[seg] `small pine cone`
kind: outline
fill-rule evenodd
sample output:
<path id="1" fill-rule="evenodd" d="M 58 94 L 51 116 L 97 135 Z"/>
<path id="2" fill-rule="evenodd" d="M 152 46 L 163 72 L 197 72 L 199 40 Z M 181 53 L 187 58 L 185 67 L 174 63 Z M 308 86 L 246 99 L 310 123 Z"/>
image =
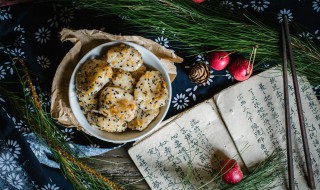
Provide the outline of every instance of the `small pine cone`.
<path id="1" fill-rule="evenodd" d="M 199 62 L 193 65 L 192 66 L 189 71 L 189 77 L 191 81 L 192 82 L 197 84 L 200 85 L 204 83 L 209 79 L 210 75 L 210 69 L 208 65 L 206 63 L 202 62 Z"/>

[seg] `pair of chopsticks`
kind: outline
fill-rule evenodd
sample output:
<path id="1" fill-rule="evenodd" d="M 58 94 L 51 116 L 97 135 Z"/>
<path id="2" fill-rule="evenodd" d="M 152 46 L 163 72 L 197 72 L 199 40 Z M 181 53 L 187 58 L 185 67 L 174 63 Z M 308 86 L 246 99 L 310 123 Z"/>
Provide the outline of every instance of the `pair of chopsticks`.
<path id="1" fill-rule="evenodd" d="M 304 152 L 307 169 L 307 179 L 308 185 L 311 189 L 315 189 L 315 183 L 309 149 L 306 131 L 304 121 L 301 101 L 298 84 L 297 77 L 293 55 L 293 52 L 291 44 L 291 40 L 288 21 L 287 16 L 285 16 L 284 21 L 282 25 L 282 36 L 283 72 L 284 89 L 285 103 L 285 116 L 286 128 L 287 150 L 288 173 L 289 181 L 289 189 L 294 190 L 295 186 L 294 181 L 293 158 L 292 148 L 292 144 L 290 122 L 290 107 L 289 103 L 288 82 L 288 75 L 287 68 L 288 70 L 287 61 L 287 53 L 289 54 L 290 64 L 295 94 L 297 106 L 300 127 L 303 143 Z"/>

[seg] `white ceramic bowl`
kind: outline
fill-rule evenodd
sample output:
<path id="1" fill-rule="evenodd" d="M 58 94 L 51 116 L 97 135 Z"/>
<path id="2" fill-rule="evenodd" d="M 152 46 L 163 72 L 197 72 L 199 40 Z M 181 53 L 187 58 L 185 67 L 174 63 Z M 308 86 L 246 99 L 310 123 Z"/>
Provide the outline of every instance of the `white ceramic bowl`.
<path id="1" fill-rule="evenodd" d="M 170 102 L 171 98 L 172 90 L 170 79 L 168 73 L 160 61 L 153 53 L 141 46 L 130 42 L 122 42 L 111 42 L 100 45 L 96 47 L 87 53 L 79 62 L 73 71 L 69 85 L 69 100 L 72 111 L 78 121 L 83 128 L 89 133 L 93 136 L 99 139 L 110 142 L 117 143 L 123 143 L 128 142 L 135 141 L 146 136 L 152 132 L 156 127 L 164 118 L 170 106 Z M 138 50 L 142 55 L 143 61 L 148 70 L 156 70 L 160 71 L 167 85 L 169 93 L 169 98 L 166 105 L 160 108 L 160 112 L 158 116 L 153 120 L 145 130 L 141 131 L 133 131 L 129 129 L 124 132 L 118 133 L 113 133 L 102 131 L 90 126 L 85 116 L 82 112 L 76 95 L 75 78 L 77 72 L 81 65 L 89 59 L 100 57 L 107 52 L 110 47 L 120 43 L 126 44 Z"/>

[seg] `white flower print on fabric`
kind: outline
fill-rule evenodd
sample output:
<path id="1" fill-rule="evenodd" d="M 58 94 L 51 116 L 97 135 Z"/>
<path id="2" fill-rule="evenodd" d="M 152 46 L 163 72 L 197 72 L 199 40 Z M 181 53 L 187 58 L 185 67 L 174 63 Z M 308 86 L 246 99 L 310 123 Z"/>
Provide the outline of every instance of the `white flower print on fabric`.
<path id="1" fill-rule="evenodd" d="M 58 27 L 59 23 L 58 25 L 58 20 L 57 15 L 54 15 L 53 18 L 48 19 L 47 22 L 48 22 L 50 27 Z"/>
<path id="2" fill-rule="evenodd" d="M 232 76 L 229 72 L 229 71 L 226 70 L 226 74 L 223 76 L 228 77 L 226 78 L 233 81 L 234 78 Z"/>
<path id="3" fill-rule="evenodd" d="M 73 134 L 74 136 L 74 131 L 70 128 L 66 128 L 62 130 L 61 131 L 63 135 L 63 139 L 67 141 L 68 142 L 72 142 L 73 137 L 74 138 Z"/>
<path id="4" fill-rule="evenodd" d="M 15 128 L 19 130 L 18 131 L 22 133 L 24 135 L 25 135 L 31 132 L 30 128 L 24 123 L 20 120 L 20 122 L 16 124 Z"/>
<path id="5" fill-rule="evenodd" d="M 232 80 L 233 82 L 234 79 L 231 74 L 230 74 L 228 70 L 225 70 L 225 73 L 227 74 L 221 75 L 214 75 L 217 76 L 225 77 L 229 80 Z"/>
<path id="6" fill-rule="evenodd" d="M 2 21 L 12 19 L 12 15 L 8 12 L 10 12 L 10 7 L 6 8 L 4 8 L 0 9 L 0 20 L 4 20 Z"/>
<path id="7" fill-rule="evenodd" d="M 282 23 L 283 21 L 284 16 L 286 15 L 288 19 L 289 22 L 291 22 L 293 18 L 293 15 L 289 9 L 288 10 L 286 9 L 282 9 L 284 10 L 280 10 L 279 14 L 278 12 L 278 17 L 277 17 L 279 21 L 279 23 Z"/>
<path id="8" fill-rule="evenodd" d="M 210 64 L 209 63 L 202 54 L 201 55 L 197 55 L 196 57 L 196 61 L 201 62 L 205 62 L 206 64 Z"/>
<path id="9" fill-rule="evenodd" d="M 6 75 L 6 71 L 4 67 L 5 66 L 0 66 L 0 80 L 4 79 Z"/>
<path id="10" fill-rule="evenodd" d="M 18 155 L 20 155 L 21 148 L 17 141 L 15 140 L 8 139 L 6 143 L 8 149 L 12 154 L 15 158 L 18 158 Z"/>
<path id="11" fill-rule="evenodd" d="M 313 36 L 308 32 L 303 32 L 299 34 L 298 35 L 302 38 L 308 40 L 312 40 L 313 38 Z"/>
<path id="12" fill-rule="evenodd" d="M 24 90 L 25 97 L 26 96 L 32 95 L 31 94 L 31 89 L 28 87 L 27 86 Z M 34 88 L 35 89 L 36 89 L 35 85 Z"/>
<path id="13" fill-rule="evenodd" d="M 31 89 L 28 87 L 26 87 L 24 90 L 25 96 L 27 96 L 31 95 Z M 41 89 L 40 88 L 39 86 L 34 85 L 33 88 L 33 90 L 39 93 L 40 93 Z M 36 78 L 36 82 L 40 81 L 38 80 L 40 79 Z M 25 82 L 25 86 L 27 86 L 27 85 Z M 39 96 L 43 96 L 40 94 L 39 94 Z"/>
<path id="14" fill-rule="evenodd" d="M 39 188 L 39 186 L 33 181 L 31 181 L 31 185 L 36 189 L 38 190 Z"/>
<path id="15" fill-rule="evenodd" d="M 13 186 L 17 189 L 23 189 L 24 184 L 23 181 L 23 180 L 18 173 L 12 173 L 7 176 L 7 181 Z"/>
<path id="16" fill-rule="evenodd" d="M 4 157 L 6 160 L 11 162 L 11 169 L 9 166 L 9 170 L 7 167 L 7 171 L 2 171 L 2 168 L 0 167 L 1 176 L 2 180 L 5 180 L 5 184 L 7 184 L 6 186 L 10 188 L 10 189 L 14 189 L 31 190 L 30 183 L 28 175 L 22 168 L 20 164 L 16 162 L 11 153 L 5 148 L 6 149 L 1 149 L 3 150 L 1 155 L 0 156 L 1 163 Z"/>
<path id="17" fill-rule="evenodd" d="M 169 42 L 168 38 L 163 37 L 165 36 L 161 36 L 157 38 L 156 37 L 155 42 L 156 42 L 161 45 L 167 48 L 169 47 Z"/>
<path id="18" fill-rule="evenodd" d="M 313 5 L 312 6 L 314 11 L 319 12 L 320 12 L 320 0 L 313 0 L 312 4 L 313 2 Z"/>
<path id="19" fill-rule="evenodd" d="M 214 81 L 212 80 L 214 77 L 214 75 L 212 70 L 210 70 L 210 75 L 208 79 L 205 83 L 201 84 L 203 86 L 209 85 Z"/>
<path id="20" fill-rule="evenodd" d="M 19 130 L 19 132 L 20 132 L 24 135 L 30 132 L 31 131 L 29 127 L 21 120 L 17 121 L 15 117 L 11 117 L 11 116 L 7 114 L 8 118 L 12 120 L 15 125 L 15 128 Z"/>
<path id="21" fill-rule="evenodd" d="M 200 54 L 201 55 L 197 55 L 195 58 L 196 62 L 203 62 L 207 64 L 209 64 L 209 62 L 205 59 L 204 55 Z M 188 69 L 191 67 L 188 65 L 186 65 L 185 68 Z"/>
<path id="22" fill-rule="evenodd" d="M 60 189 L 56 184 L 52 184 L 48 183 L 48 184 L 42 187 L 41 186 L 41 190 L 59 190 Z"/>
<path id="23" fill-rule="evenodd" d="M 230 10 L 234 10 L 234 6 L 233 2 L 229 1 L 222 1 L 221 5 L 225 8 Z"/>
<path id="24" fill-rule="evenodd" d="M 249 4 L 245 4 L 240 1 L 239 1 L 235 3 L 237 9 L 245 9 L 249 7 Z"/>
<path id="25" fill-rule="evenodd" d="M 193 100 L 196 101 L 196 97 L 195 92 L 198 88 L 198 85 L 196 85 L 192 88 L 190 88 L 186 89 L 186 92 L 189 93 L 189 96 L 192 97 Z"/>
<path id="26" fill-rule="evenodd" d="M 14 26 L 14 31 L 18 32 L 25 33 L 25 29 L 23 27 L 22 28 L 20 24 L 18 25 L 15 27 Z"/>
<path id="27" fill-rule="evenodd" d="M 69 24 L 72 20 L 73 18 L 74 20 L 74 12 L 73 10 L 69 8 L 64 7 L 62 8 L 61 9 L 61 10 L 59 14 L 59 18 L 61 22 L 65 24 Z"/>
<path id="28" fill-rule="evenodd" d="M 50 99 L 51 94 L 50 93 L 45 91 L 45 92 L 40 93 L 39 95 L 41 106 L 42 104 L 45 108 L 50 106 L 51 104 L 51 97 Z"/>
<path id="29" fill-rule="evenodd" d="M 6 48 L 8 49 L 4 51 L 4 53 L 9 54 L 13 56 L 20 57 L 24 58 L 25 57 L 24 53 L 25 54 L 22 50 L 21 48 L 16 48 L 12 49 Z"/>
<path id="30" fill-rule="evenodd" d="M 259 12 L 263 12 L 264 10 L 268 8 L 268 6 L 270 3 L 269 1 L 265 0 L 254 0 L 249 3 L 251 3 L 251 7 L 255 10 Z"/>
<path id="31" fill-rule="evenodd" d="M 177 94 L 175 98 L 174 96 L 174 100 L 171 102 L 175 105 L 172 106 L 174 107 L 178 110 L 180 110 L 186 108 L 188 106 L 189 100 L 188 96 L 184 95 L 186 94 L 180 93 L 182 94 Z"/>
<path id="32" fill-rule="evenodd" d="M 27 110 L 30 112 L 34 112 L 35 111 L 33 106 L 30 104 L 27 105 Z"/>
<path id="33" fill-rule="evenodd" d="M 35 32 L 35 37 L 36 41 L 42 44 L 46 43 L 49 39 L 50 40 L 51 35 L 51 31 L 48 28 L 42 27 L 41 28 L 40 27 L 36 33 Z"/>
<path id="34" fill-rule="evenodd" d="M 39 65 L 44 68 L 49 68 L 51 63 L 50 64 L 50 60 L 45 56 L 41 55 L 42 56 L 37 56 L 36 59 Z"/>
<path id="35" fill-rule="evenodd" d="M 17 167 L 17 162 L 15 161 L 13 156 L 8 152 L 4 153 L 1 153 L 0 158 L 0 171 L 3 175 L 14 170 L 21 170 L 21 168 Z"/>
<path id="36" fill-rule="evenodd" d="M 25 43 L 25 39 L 23 35 L 18 35 L 20 36 L 16 36 L 18 37 L 16 38 L 14 43 L 16 47 L 17 46 L 21 46 Z"/>
<path id="37" fill-rule="evenodd" d="M 21 48 L 15 48 L 12 52 L 11 54 L 15 56 L 25 58 L 25 54 L 24 56 L 25 52 L 23 52 Z"/>

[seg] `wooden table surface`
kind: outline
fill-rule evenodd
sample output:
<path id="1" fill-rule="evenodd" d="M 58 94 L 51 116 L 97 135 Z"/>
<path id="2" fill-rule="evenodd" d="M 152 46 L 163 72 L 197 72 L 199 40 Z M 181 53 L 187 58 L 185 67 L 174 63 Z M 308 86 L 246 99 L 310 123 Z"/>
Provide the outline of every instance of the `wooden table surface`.
<path id="1" fill-rule="evenodd" d="M 131 159 L 128 153 L 128 149 L 133 145 L 131 144 L 127 144 L 120 148 L 113 150 L 101 155 L 90 158 L 83 159 L 84 162 L 97 171 L 101 172 L 105 176 L 114 181 L 121 181 L 122 183 L 131 184 L 133 189 L 137 188 L 140 189 L 150 189 L 150 188 L 143 178 L 139 171 Z"/>

